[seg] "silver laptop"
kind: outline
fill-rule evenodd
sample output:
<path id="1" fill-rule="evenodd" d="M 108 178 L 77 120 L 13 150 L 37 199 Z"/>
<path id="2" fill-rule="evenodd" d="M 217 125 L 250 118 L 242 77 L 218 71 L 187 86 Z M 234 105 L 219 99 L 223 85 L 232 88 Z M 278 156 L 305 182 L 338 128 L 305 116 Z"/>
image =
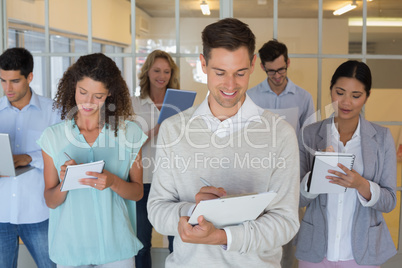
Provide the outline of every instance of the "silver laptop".
<path id="1" fill-rule="evenodd" d="M 14 177 L 22 174 L 34 168 L 34 167 L 29 165 L 21 167 L 15 168 L 13 158 L 9 136 L 9 134 L 1 133 L 0 134 L 0 176 L 10 176 Z"/>

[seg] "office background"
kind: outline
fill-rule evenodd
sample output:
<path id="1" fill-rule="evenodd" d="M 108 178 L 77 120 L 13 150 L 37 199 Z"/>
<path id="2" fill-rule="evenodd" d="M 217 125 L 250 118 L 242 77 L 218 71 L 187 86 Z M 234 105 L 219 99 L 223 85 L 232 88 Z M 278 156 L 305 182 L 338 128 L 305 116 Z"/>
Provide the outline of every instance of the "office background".
<path id="1" fill-rule="evenodd" d="M 373 75 L 373 91 L 365 108 L 365 115 L 368 120 L 377 122 L 391 129 L 397 148 L 402 144 L 402 59 L 402 0 L 346 1 L 328 0 L 141 0 L 0 0 L 0 51 L 17 46 L 27 47 L 35 57 L 34 81 L 30 84 L 38 94 L 54 98 L 58 81 L 64 72 L 80 55 L 97 52 L 103 52 L 115 60 L 125 77 L 132 95 L 139 93 L 137 76 L 148 54 L 155 49 L 161 49 L 170 53 L 180 68 L 180 81 L 182 89 L 198 91 L 196 103 L 200 103 L 207 94 L 206 78 L 201 69 L 198 55 L 202 52 L 201 31 L 205 26 L 223 17 L 236 17 L 249 24 L 257 38 L 257 50 L 268 40 L 276 38 L 288 46 L 291 62 L 288 75 L 294 83 L 304 88 L 312 94 L 319 117 L 326 118 L 333 111 L 330 105 L 329 84 L 332 73 L 339 64 L 348 59 L 364 60 L 371 68 Z M 394 211 L 385 215 L 395 243 L 399 249 L 398 255 L 389 265 L 402 260 L 401 205 L 401 175 L 402 165 L 398 162 L 398 204 Z M 265 79 L 266 75 L 259 67 L 259 60 L 250 81 L 250 88 Z M 333 11 L 348 4 L 356 4 L 357 8 L 336 17 Z M 209 5 L 210 15 L 203 15 L 199 6 L 204 2 Z M 167 246 L 162 238 L 155 246 Z"/>

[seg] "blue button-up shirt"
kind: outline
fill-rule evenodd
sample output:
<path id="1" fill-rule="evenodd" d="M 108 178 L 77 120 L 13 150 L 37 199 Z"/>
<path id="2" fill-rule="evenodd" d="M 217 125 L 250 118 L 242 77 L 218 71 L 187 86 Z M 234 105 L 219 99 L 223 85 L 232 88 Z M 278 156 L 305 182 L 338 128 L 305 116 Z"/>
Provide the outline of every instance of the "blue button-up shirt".
<path id="1" fill-rule="evenodd" d="M 31 89 L 32 95 L 30 102 L 21 111 L 12 105 L 5 96 L 0 99 L 0 133 L 8 133 L 10 136 L 11 147 L 14 155 L 21 154 L 28 154 L 32 159 L 31 165 L 35 168 L 17 177 L 0 177 L 0 222 L 5 223 L 20 224 L 35 223 L 43 221 L 47 219 L 49 215 L 49 210 L 45 204 L 44 195 L 43 161 L 40 146 L 36 143 L 45 128 L 56 123 L 61 121 L 59 113 L 52 110 L 53 100 L 37 95 Z"/>
<path id="2" fill-rule="evenodd" d="M 266 79 L 256 86 L 248 90 L 247 93 L 253 101 L 256 104 L 262 108 L 270 110 L 275 113 L 288 117 L 290 118 L 285 118 L 295 129 L 297 134 L 303 125 L 307 125 L 316 121 L 316 119 L 313 101 L 311 94 L 302 88 L 296 85 L 287 77 L 288 81 L 284 91 L 278 96 L 270 87 L 267 79 Z M 291 117 L 293 113 L 295 119 L 293 123 Z"/>

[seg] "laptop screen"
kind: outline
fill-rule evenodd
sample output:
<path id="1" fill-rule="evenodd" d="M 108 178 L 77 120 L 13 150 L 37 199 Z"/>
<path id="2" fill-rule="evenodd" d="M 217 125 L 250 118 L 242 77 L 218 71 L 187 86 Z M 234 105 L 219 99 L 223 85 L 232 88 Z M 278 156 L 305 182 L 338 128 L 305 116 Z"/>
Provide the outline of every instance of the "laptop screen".
<path id="1" fill-rule="evenodd" d="M 5 133 L 0 133 L 0 146 L 1 150 L 0 155 L 0 176 L 12 176 L 12 177 L 20 175 L 34 168 L 33 166 L 29 166 L 19 167 L 17 169 L 14 167 L 14 163 L 9 134 Z"/>

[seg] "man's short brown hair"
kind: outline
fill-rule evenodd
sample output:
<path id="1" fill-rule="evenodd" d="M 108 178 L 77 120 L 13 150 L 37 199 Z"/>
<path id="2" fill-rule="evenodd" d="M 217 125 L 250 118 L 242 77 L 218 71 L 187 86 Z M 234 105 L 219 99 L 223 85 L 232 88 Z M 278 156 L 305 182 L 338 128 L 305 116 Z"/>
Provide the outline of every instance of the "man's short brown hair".
<path id="1" fill-rule="evenodd" d="M 205 27 L 202 33 L 203 53 L 205 59 L 207 64 L 210 57 L 210 53 L 213 48 L 224 48 L 230 51 L 234 51 L 241 47 L 246 47 L 248 51 L 251 62 L 254 56 L 255 44 L 255 36 L 248 26 L 248 25 L 235 18 L 225 18 L 209 25 Z"/>

